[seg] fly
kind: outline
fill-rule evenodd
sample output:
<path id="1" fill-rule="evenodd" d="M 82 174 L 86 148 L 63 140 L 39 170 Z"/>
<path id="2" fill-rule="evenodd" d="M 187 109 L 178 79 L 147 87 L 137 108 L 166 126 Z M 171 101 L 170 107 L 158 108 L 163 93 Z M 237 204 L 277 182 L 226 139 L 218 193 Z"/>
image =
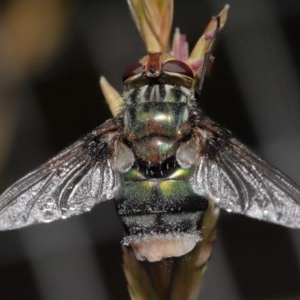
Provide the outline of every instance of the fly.
<path id="1" fill-rule="evenodd" d="M 168 49 L 168 40 L 171 21 L 162 29 L 157 29 L 155 25 L 147 27 L 137 15 L 134 1 L 128 1 L 138 27 L 144 38 L 148 54 L 125 72 L 123 77 L 124 89 L 122 98 L 103 78 L 101 82 L 105 97 L 117 101 L 122 100 L 122 107 L 116 116 L 93 130 L 44 164 L 15 183 L 0 196 L 0 230 L 14 229 L 37 223 L 46 223 L 80 214 L 90 210 L 96 205 L 115 198 L 117 211 L 124 228 L 123 244 L 131 246 L 138 260 L 159 261 L 165 258 L 182 256 L 191 251 L 201 240 L 201 228 L 204 217 L 211 203 L 227 211 L 294 228 L 300 228 L 300 189 L 291 180 L 251 151 L 229 132 L 210 119 L 198 106 L 199 98 L 206 70 L 212 60 L 211 51 L 216 37 L 224 26 L 227 17 L 228 5 L 224 8 L 218 16 L 213 18 L 189 57 L 185 37 L 176 29 L 172 50 Z"/>

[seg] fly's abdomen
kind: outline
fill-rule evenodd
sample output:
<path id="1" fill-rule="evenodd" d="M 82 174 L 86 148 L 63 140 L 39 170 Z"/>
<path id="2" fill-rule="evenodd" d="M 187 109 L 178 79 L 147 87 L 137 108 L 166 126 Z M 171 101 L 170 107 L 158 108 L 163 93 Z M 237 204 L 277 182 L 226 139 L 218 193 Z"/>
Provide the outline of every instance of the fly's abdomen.
<path id="1" fill-rule="evenodd" d="M 173 239 L 179 241 L 184 242 L 186 237 L 193 239 L 192 243 L 194 247 L 196 242 L 200 241 L 200 229 L 203 215 L 207 208 L 208 204 L 207 199 L 200 197 L 193 192 L 188 181 L 189 171 L 178 168 L 171 175 L 166 178 L 143 178 L 143 175 L 134 169 L 125 174 L 123 188 L 116 200 L 118 213 L 122 221 L 124 227 L 125 235 L 123 242 L 125 244 L 134 244 L 140 247 L 146 243 L 149 249 L 149 241 L 158 240 L 168 245 L 167 239 Z M 172 246 L 174 250 L 181 254 L 181 245 L 179 250 Z"/>
<path id="2" fill-rule="evenodd" d="M 157 234 L 162 234 L 176 232 L 193 232 L 199 230 L 201 216 L 207 207 L 207 201 L 194 194 L 191 190 L 187 182 L 175 180 L 146 180 L 138 182 L 128 182 L 124 187 L 117 204 L 118 212 L 122 219 L 125 229 L 125 233 L 132 236 L 156 233 Z"/>

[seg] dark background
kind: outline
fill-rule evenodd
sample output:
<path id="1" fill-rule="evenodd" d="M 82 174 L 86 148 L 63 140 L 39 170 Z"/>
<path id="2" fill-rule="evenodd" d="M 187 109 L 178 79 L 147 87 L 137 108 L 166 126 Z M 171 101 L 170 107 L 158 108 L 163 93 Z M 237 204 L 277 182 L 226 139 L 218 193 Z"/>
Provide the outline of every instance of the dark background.
<path id="1" fill-rule="evenodd" d="M 57 152 L 80 136 L 106 120 L 110 115 L 98 85 L 99 75 L 105 75 L 111 83 L 121 91 L 121 78 L 126 67 L 144 55 L 144 47 L 132 21 L 125 0 L 112 1 L 94 0 L 77 1 L 57 0 L 1 0 L 0 8 L 0 191 Z M 299 82 L 300 58 L 300 2 L 295 0 L 283 1 L 233 0 L 227 25 L 222 34 L 215 53 L 216 58 L 210 78 L 206 79 L 201 105 L 209 116 L 231 130 L 243 141 L 300 184 L 300 93 Z M 35 300 L 128 299 L 125 281 L 122 272 L 122 256 L 120 245 L 122 230 L 112 203 L 105 203 L 87 214 L 51 224 L 35 226 L 15 231 L 0 233 L 0 300 L 25 299 Z M 222 213 L 219 225 L 219 237 L 201 294 L 201 299 L 218 300 L 287 300 L 300 299 L 300 232 L 256 221 L 245 217 Z M 195 43 L 212 15 L 218 12 L 225 3 L 221 1 L 196 0 L 184 1 L 175 0 L 174 24 L 187 34 L 191 46 Z"/>

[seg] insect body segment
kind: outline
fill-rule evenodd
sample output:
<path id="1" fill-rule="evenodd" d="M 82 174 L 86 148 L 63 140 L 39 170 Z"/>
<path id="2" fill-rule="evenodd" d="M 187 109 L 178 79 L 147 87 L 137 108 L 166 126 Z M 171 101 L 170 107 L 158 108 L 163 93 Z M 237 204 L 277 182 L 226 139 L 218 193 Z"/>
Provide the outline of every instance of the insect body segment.
<path id="1" fill-rule="evenodd" d="M 166 178 L 162 172 L 159 176 L 153 167 L 145 166 L 140 172 L 135 168 L 128 173 L 122 176 L 123 186 L 116 200 L 117 210 L 125 229 L 125 235 L 123 241 L 124 245 L 132 245 L 139 259 L 146 259 L 150 261 L 157 261 L 162 259 L 169 256 L 179 256 L 191 250 L 201 238 L 200 234 L 201 222 L 203 215 L 206 210 L 208 203 L 206 198 L 202 198 L 195 194 L 187 180 L 191 174 L 190 170 L 181 169 L 176 163 L 167 162 L 171 165 L 169 171 L 170 175 Z M 161 242 L 168 248 L 172 249 L 167 256 L 164 251 L 161 252 L 154 249 L 156 244 L 153 245 L 152 241 L 161 238 Z M 176 247 L 176 241 L 179 237 L 186 241 L 188 249 L 180 247 Z M 163 240 L 167 237 L 168 241 Z"/>
<path id="2" fill-rule="evenodd" d="M 131 146 L 137 157 L 151 164 L 161 163 L 166 159 L 174 155 L 180 141 L 189 134 L 191 129 L 188 121 L 189 115 L 189 110 L 186 103 L 175 102 L 170 93 L 179 93 L 171 89 L 167 92 L 158 85 L 154 85 L 149 88 L 145 87 L 145 92 L 151 94 L 143 96 L 145 101 L 130 104 L 124 112 L 124 133 L 126 138 Z M 159 101 L 164 98 L 168 98 L 167 102 Z M 159 97 L 162 93 L 166 94 L 163 98 Z M 148 100 L 144 98 L 151 98 Z M 137 97 L 141 97 L 139 94 Z"/>
<path id="3" fill-rule="evenodd" d="M 166 63 L 161 60 L 165 55 L 161 53 L 155 53 L 147 56 L 141 60 L 145 63 L 143 72 L 138 75 L 134 74 L 126 80 L 125 84 L 129 85 L 128 90 L 124 95 L 125 108 L 122 113 L 124 124 L 124 134 L 131 147 L 138 158 L 150 164 L 161 164 L 164 160 L 173 156 L 181 141 L 188 136 L 191 131 L 190 116 L 190 108 L 193 96 L 191 90 L 171 82 L 169 77 L 165 78 L 165 72 L 163 67 L 160 66 Z M 178 84 L 182 79 L 179 73 L 174 72 L 177 70 L 182 71 L 189 70 L 188 66 L 181 62 L 184 67 L 179 68 L 175 60 L 170 60 L 166 62 L 177 78 Z M 143 82 L 144 84 L 135 88 L 131 88 L 131 81 L 137 81 L 141 78 L 148 78 L 148 82 Z M 152 68 L 153 72 L 149 77 L 147 68 Z M 176 66 L 172 69 L 170 64 Z M 157 72 L 157 76 L 153 75 Z"/>

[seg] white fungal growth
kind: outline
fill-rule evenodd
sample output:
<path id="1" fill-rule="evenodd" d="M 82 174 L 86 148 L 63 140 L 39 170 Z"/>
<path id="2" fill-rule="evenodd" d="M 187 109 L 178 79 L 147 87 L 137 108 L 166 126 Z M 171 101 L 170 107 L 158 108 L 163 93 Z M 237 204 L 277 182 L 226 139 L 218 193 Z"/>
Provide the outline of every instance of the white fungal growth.
<path id="1" fill-rule="evenodd" d="M 166 258 L 174 257 L 178 257 L 186 254 L 190 252 L 196 245 L 201 239 L 199 232 L 195 233 L 180 233 L 170 234 L 148 235 L 142 238 L 129 241 L 128 240 L 128 244 L 133 248 L 136 258 L 141 261 L 148 260 L 146 261 L 153 262 L 160 261 Z M 124 244 L 127 244 L 126 241 L 123 241 Z"/>

